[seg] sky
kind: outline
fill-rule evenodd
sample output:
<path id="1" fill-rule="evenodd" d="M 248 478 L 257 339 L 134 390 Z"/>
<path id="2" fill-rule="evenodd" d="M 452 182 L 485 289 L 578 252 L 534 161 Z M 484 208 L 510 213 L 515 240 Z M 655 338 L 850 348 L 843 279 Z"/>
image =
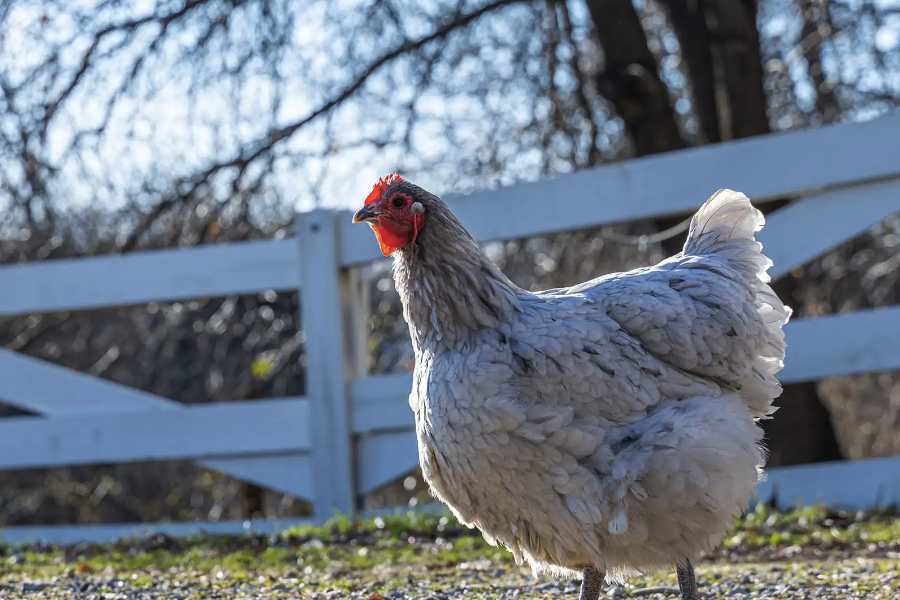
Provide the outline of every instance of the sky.
<path id="1" fill-rule="evenodd" d="M 288 56 L 277 64 L 281 82 L 272 81 L 269 62 L 249 61 L 243 84 L 236 89 L 230 80 L 210 80 L 191 95 L 188 85 L 205 74 L 178 61 L 184 46 L 199 36 L 199 28 L 186 27 L 173 36 L 144 64 L 136 85 L 114 106 L 107 129 L 94 148 L 87 146 L 74 156 L 63 154 L 76 133 L 99 123 L 107 109 L 105 99 L 130 71 L 135 57 L 152 43 L 155 27 L 139 27 L 132 41 L 95 66 L 55 120 L 48 139 L 47 154 L 61 172 L 55 190 L 63 205 L 117 207 L 127 198 L 140 197 L 141 186 L 163 186 L 166 181 L 188 174 L 216 156 L 229 156 L 264 132 L 272 114 L 276 123 L 286 123 L 307 115 L 362 66 L 359 51 L 369 42 L 372 56 L 395 44 L 389 31 L 362 31 L 358 39 L 348 40 L 346 34 L 367 26 L 353 19 L 361 0 L 306 4 L 295 22 Z M 353 100 L 335 111 L 330 123 L 322 118 L 283 143 L 297 154 L 321 154 L 325 157 L 275 161 L 271 180 L 283 200 L 301 210 L 315 205 L 350 208 L 367 194 L 373 182 L 399 164 L 442 163 L 442 153 L 461 151 L 472 156 L 448 155 L 445 170 L 434 173 L 438 193 L 453 185 L 454 160 L 478 160 L 484 140 L 483 123 L 501 113 L 511 137 L 540 112 L 526 88 L 512 84 L 498 86 L 484 102 L 465 92 L 467 81 L 478 79 L 483 62 L 462 56 L 447 73 L 435 72 L 462 91 L 450 98 L 437 89 L 416 88 L 414 71 L 403 60 L 383 69 L 370 79 L 365 91 L 385 100 L 379 107 Z M 23 79 L 47 56 L 49 46 L 71 40 L 59 59 L 64 71 L 74 72 L 89 42 L 73 15 L 90 15 L 96 26 L 149 13 L 158 0 L 136 0 L 124 11 L 108 12 L 98 19 L 95 8 L 99 0 L 72 0 L 62 12 L 43 3 L 19 0 L 0 38 L 0 69 L 14 81 Z M 839 35 L 825 57 L 826 71 L 883 86 L 885 69 L 878 69 L 872 56 Z M 795 45 L 802 26 L 792 0 L 766 0 L 761 13 L 761 33 L 768 43 Z M 541 157 L 519 146 L 509 148 L 503 175 L 483 185 L 503 185 L 540 176 Z M 416 156 L 405 156 L 397 143 L 378 149 L 360 140 L 388 137 L 403 117 L 402 105 L 414 103 L 423 123 L 411 133 Z M 516 8 L 483 19 L 476 34 L 485 36 L 485 52 L 491 52 L 490 39 L 512 39 L 526 25 Z M 889 51 L 900 45 L 900 17 L 897 13 L 869 32 L 878 48 Z M 789 54 L 787 62 L 800 104 L 814 101 L 803 60 Z M 403 33 L 414 38 L 431 32 L 428 15 L 404 12 Z M 237 59 L 237 47 L 220 46 L 206 59 L 227 67 Z M 234 44 L 253 29 L 253 13 L 237 18 L 229 39 Z M 501 48 L 486 57 L 499 74 L 517 58 Z M 581 0 L 569 1 L 572 21 L 584 29 L 588 17 Z M 677 48 L 677 40 L 664 28 L 658 39 L 663 52 Z M 673 63 L 664 76 L 678 87 L 681 70 Z M 900 8 L 900 0 L 875 0 L 879 10 Z M 690 113 L 686 96 L 675 100 L 680 113 Z M 98 55 L 123 41 L 111 35 Z M 423 13 L 438 9 L 437 0 L 421 3 Z M 890 74 L 894 87 L 900 89 L 899 65 Z M 460 143 L 448 145 L 448 121 Z M 617 133 L 614 121 L 605 134 L 613 145 Z M 654 9 L 653 0 L 636 0 L 636 6 Z M 319 194 L 310 193 L 316 180 Z"/>

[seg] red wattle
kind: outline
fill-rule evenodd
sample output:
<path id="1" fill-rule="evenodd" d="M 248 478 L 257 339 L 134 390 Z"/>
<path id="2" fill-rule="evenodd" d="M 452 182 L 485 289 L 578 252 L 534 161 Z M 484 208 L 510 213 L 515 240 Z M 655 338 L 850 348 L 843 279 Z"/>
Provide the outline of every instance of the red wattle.
<path id="1" fill-rule="evenodd" d="M 410 231 L 392 219 L 379 216 L 377 225 L 370 223 L 372 228 L 375 233 L 384 256 L 388 256 L 398 249 L 404 246 L 410 242 Z"/>

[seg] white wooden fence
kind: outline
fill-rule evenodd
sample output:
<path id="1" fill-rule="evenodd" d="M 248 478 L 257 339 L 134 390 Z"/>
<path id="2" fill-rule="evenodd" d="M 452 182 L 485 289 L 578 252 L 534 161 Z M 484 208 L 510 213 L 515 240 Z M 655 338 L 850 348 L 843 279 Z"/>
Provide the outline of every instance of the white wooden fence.
<path id="1" fill-rule="evenodd" d="M 238 478 L 313 501 L 317 519 L 330 517 L 333 509 L 351 512 L 356 495 L 369 492 L 409 471 L 418 464 L 412 415 L 407 403 L 411 375 L 366 377 L 366 290 L 360 268 L 381 257 L 368 228 L 351 225 L 350 212 L 319 211 L 297 215 L 295 238 L 0 267 L 0 316 L 69 311 L 300 288 L 307 352 L 307 397 L 188 406 L 0 349 L 0 399 L 43 416 L 0 419 L 0 470 L 184 458 Z M 865 123 L 840 125 L 804 132 L 773 135 L 610 165 L 562 177 L 449 200 L 456 213 L 479 241 L 511 239 L 694 210 L 719 187 L 744 191 L 756 204 L 791 195 L 804 199 L 772 214 L 760 238 L 775 265 L 770 273 L 779 277 L 900 210 L 900 114 Z M 781 380 L 790 383 L 838 375 L 900 369 L 900 306 L 794 321 L 787 326 L 788 356 Z M 900 503 L 900 458 L 775 469 L 760 490 L 760 498 L 776 497 L 780 504 L 823 502 L 838 506 L 861 507 Z M 174 533 L 272 531 L 297 521 L 233 522 L 8 528 L 0 533 L 7 541 L 44 540 L 65 543 L 85 539 L 98 541 L 153 531 Z M 547 197 L 566 202 L 567 211 L 522 210 L 545 204 Z"/>

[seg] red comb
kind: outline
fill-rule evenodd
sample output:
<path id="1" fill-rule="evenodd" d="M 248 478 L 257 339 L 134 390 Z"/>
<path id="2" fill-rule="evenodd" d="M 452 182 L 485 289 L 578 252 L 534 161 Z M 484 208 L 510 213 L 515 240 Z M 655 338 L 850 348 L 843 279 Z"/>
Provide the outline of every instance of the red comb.
<path id="1" fill-rule="evenodd" d="M 369 204 L 375 202 L 381 198 L 386 187 L 392 184 L 404 181 L 402 177 L 397 173 L 393 173 L 384 178 L 380 178 L 373 188 L 373 189 L 367 197 L 364 204 L 368 205 Z"/>

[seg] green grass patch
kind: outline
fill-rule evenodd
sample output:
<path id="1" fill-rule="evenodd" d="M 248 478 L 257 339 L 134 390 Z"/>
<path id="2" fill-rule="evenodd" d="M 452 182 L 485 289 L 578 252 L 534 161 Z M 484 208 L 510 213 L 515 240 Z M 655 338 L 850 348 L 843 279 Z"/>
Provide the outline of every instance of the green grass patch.
<path id="1" fill-rule="evenodd" d="M 271 536 L 203 536 L 181 539 L 160 536 L 105 545 L 81 544 L 72 547 L 0 545 L 0 574 L 16 579 L 99 573 L 141 577 L 144 573 L 188 570 L 238 579 L 256 579 L 267 574 L 307 576 L 313 573 L 326 573 L 336 576 L 394 566 L 403 566 L 434 570 L 482 560 L 504 568 L 515 568 L 506 549 L 488 546 L 478 532 L 461 525 L 448 511 L 438 515 L 400 511 L 393 515 L 354 520 L 339 515 L 323 526 L 302 526 Z M 755 552 L 794 548 L 845 549 L 898 546 L 900 539 L 900 520 L 893 511 L 874 513 L 847 513 L 830 511 L 820 506 L 778 512 L 761 505 L 735 521 L 734 529 L 723 540 L 723 552 L 739 552 L 752 558 Z"/>

